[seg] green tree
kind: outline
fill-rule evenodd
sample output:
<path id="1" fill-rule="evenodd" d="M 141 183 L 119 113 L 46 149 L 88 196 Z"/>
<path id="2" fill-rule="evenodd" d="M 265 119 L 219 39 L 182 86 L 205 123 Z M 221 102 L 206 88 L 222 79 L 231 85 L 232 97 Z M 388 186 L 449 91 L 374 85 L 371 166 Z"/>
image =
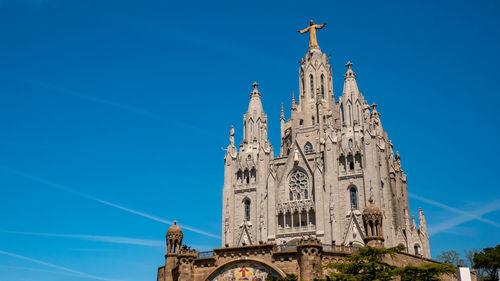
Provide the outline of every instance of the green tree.
<path id="1" fill-rule="evenodd" d="M 475 254 L 473 259 L 474 267 L 475 268 L 481 269 L 485 270 L 487 274 L 485 280 L 492 281 L 498 280 L 499 276 L 498 275 L 498 271 L 500 267 L 500 245 L 489 248 L 485 248 L 480 252 Z"/>
<path id="2" fill-rule="evenodd" d="M 381 248 L 367 247 L 361 248 L 355 253 L 348 256 L 344 262 L 332 263 L 324 267 L 329 268 L 334 268 L 337 272 L 332 273 L 325 279 L 315 279 L 318 281 L 324 280 L 326 281 L 330 280 L 341 281 L 371 281 L 376 280 L 383 281 L 387 281 L 391 280 L 394 273 L 395 266 L 390 265 L 382 260 L 386 255 L 394 256 L 397 252 L 405 250 L 403 246 L 397 246 L 399 247 L 385 248 Z"/>
<path id="3" fill-rule="evenodd" d="M 333 263 L 324 267 L 335 269 L 337 272 L 332 273 L 324 279 L 315 279 L 315 281 L 386 281 L 391 280 L 396 276 L 400 276 L 402 281 L 429 281 L 440 280 L 439 276 L 443 274 L 456 273 L 455 267 L 449 264 L 426 264 L 419 266 L 412 266 L 398 267 L 387 264 L 382 260 L 388 255 L 393 257 L 396 253 L 405 249 L 402 245 L 397 247 L 389 248 L 385 249 L 369 247 L 361 248 L 355 253 L 346 258 L 344 262 Z"/>
<path id="4" fill-rule="evenodd" d="M 456 267 L 460 265 L 465 265 L 465 261 L 460 257 L 460 253 L 459 253 L 455 250 L 450 250 L 448 251 L 442 251 L 441 254 L 436 257 L 436 260 L 441 262 L 450 264 Z"/>
<path id="5" fill-rule="evenodd" d="M 426 264 L 419 266 L 413 266 L 409 265 L 404 267 L 394 269 L 394 274 L 401 277 L 401 281 L 439 281 L 442 274 L 452 274 L 457 272 L 456 268 L 449 264 L 444 263 L 440 264 Z"/>
<path id="6" fill-rule="evenodd" d="M 269 272 L 265 280 L 266 281 L 298 281 L 298 277 L 296 275 L 292 274 L 288 274 L 284 277 L 281 277 L 275 276 L 270 273 Z"/>

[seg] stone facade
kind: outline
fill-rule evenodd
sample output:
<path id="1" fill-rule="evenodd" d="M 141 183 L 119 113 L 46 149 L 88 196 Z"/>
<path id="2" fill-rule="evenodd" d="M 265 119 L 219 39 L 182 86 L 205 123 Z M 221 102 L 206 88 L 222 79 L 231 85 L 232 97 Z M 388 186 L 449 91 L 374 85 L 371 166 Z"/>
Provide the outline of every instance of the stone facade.
<path id="1" fill-rule="evenodd" d="M 286 119 L 283 105 L 281 109 L 281 142 L 278 156 L 274 157 L 273 148 L 267 137 L 267 116 L 264 112 L 257 83 L 253 84 L 248 109 L 243 119 L 243 139 L 237 148 L 235 144 L 235 130 L 231 127 L 225 161 L 223 195 L 222 247 L 209 252 L 198 252 L 182 244 L 182 230 L 174 223 L 167 232 L 167 251 L 164 265 L 158 268 L 158 281 L 218 281 L 241 280 L 264 281 L 267 274 L 282 276 L 295 273 L 303 281 L 327 275 L 328 271 L 322 266 L 332 262 L 341 262 L 358 247 L 368 246 L 379 247 L 405 246 L 406 251 L 387 258 L 387 262 L 397 266 L 436 263 L 430 259 L 429 241 L 424 214 L 419 210 L 419 228 L 410 216 L 406 176 L 401 167 L 401 156 L 393 151 L 393 145 L 384 130 L 375 104 L 369 105 L 359 90 L 351 62 L 347 62 L 342 95 L 336 100 L 333 92 L 332 71 L 328 58 L 314 43 L 300 62 L 298 104 L 292 94 L 290 118 Z M 441 280 L 456 280 L 456 276 L 443 276 Z M 324 25 L 314 25 L 311 20 L 311 26 L 321 29 Z"/>
<path id="2" fill-rule="evenodd" d="M 349 61 L 346 65 L 343 92 L 337 101 L 333 92 L 332 72 L 328 56 L 322 53 L 319 47 L 312 47 L 300 61 L 298 104 L 292 94 L 290 119 L 286 120 L 283 106 L 281 110 L 281 142 L 278 156 L 274 157 L 273 148 L 267 137 L 267 116 L 264 112 L 257 83 L 253 84 L 248 109 L 243 119 L 243 139 L 237 149 L 234 139 L 234 127 L 230 132 L 230 141 L 225 158 L 225 170 L 223 192 L 223 205 L 222 246 L 239 246 L 292 241 L 304 235 L 315 235 L 323 244 L 365 246 L 364 239 L 367 234 L 362 219 L 362 210 L 367 206 L 370 196 L 380 209 L 384 222 L 381 226 L 382 240 L 386 247 L 404 245 L 409 253 L 430 257 L 429 241 L 424 214 L 419 210 L 419 228 L 410 214 L 407 187 L 407 178 L 401 167 L 401 158 L 398 152 L 393 153 L 393 145 L 382 126 L 380 116 L 375 104 L 369 105 L 358 88 L 355 74 Z"/>

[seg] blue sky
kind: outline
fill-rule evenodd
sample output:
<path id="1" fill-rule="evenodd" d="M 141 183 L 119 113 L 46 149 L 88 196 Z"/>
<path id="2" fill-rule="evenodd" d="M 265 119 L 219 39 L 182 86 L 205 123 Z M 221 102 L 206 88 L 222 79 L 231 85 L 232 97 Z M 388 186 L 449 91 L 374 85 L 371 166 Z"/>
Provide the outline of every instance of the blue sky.
<path id="1" fill-rule="evenodd" d="M 156 280 L 156 267 L 163 263 L 165 233 L 172 220 L 177 219 L 184 228 L 185 243 L 204 250 L 219 246 L 224 147 L 228 144 L 228 129 L 235 124 L 237 142 L 241 141 L 242 118 L 247 106 L 252 82 L 259 81 L 265 111 L 268 115 L 270 139 L 276 151 L 279 145 L 279 118 L 281 101 L 289 110 L 291 93 L 298 90 L 298 61 L 307 51 L 307 36 L 300 36 L 295 30 L 306 27 L 312 17 L 317 23 L 328 22 L 327 27 L 317 33 L 323 52 L 331 54 L 335 96 L 341 95 L 345 61 L 351 60 L 358 75 L 358 85 L 368 101 L 379 104 L 383 125 L 401 156 L 403 168 L 407 174 L 412 215 L 423 207 L 431 233 L 431 251 L 434 258 L 441 250 L 481 248 L 498 244 L 500 239 L 500 190 L 497 178 L 499 167 L 499 77 L 500 3 L 496 1 L 273 1 L 124 1 L 0 0 L 0 274 L 1 280 L 112 280 L 137 281 Z"/>

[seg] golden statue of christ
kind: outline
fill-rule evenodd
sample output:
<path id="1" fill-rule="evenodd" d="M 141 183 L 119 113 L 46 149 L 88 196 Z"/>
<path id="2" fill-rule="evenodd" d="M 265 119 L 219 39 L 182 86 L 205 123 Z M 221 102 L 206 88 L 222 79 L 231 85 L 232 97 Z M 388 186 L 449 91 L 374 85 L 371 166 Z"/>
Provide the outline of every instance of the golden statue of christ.
<path id="1" fill-rule="evenodd" d="M 298 30 L 296 31 L 301 33 L 301 34 L 309 32 L 310 39 L 309 40 L 309 50 L 311 50 L 313 48 L 319 48 L 319 46 L 317 42 L 316 31 L 316 29 L 322 29 L 326 24 L 326 23 L 319 25 L 314 24 L 313 20 L 310 20 L 310 26 L 302 30 Z"/>

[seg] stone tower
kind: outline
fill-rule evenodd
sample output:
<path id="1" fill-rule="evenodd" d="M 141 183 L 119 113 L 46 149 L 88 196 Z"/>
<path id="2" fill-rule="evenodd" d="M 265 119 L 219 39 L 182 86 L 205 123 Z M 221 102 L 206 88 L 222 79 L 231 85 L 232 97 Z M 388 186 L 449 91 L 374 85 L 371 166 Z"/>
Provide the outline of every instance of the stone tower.
<path id="1" fill-rule="evenodd" d="M 281 139 L 279 155 L 274 158 L 273 149 L 267 137 L 267 116 L 264 112 L 257 82 L 253 84 L 249 105 L 243 121 L 243 139 L 237 149 L 234 140 L 234 127 L 230 132 L 230 141 L 225 157 L 225 169 L 223 193 L 223 215 L 222 246 L 237 246 L 258 244 L 263 242 L 294 243 L 304 236 L 316 237 L 322 244 L 349 245 L 360 247 L 369 241 L 377 241 L 387 247 L 404 245 L 409 253 L 430 257 L 429 243 L 424 214 L 419 210 L 420 227 L 411 219 L 409 207 L 406 176 L 401 167 L 401 158 L 398 152 L 393 153 L 393 145 L 384 129 L 375 102 L 370 107 L 358 87 L 356 74 L 352 62 L 347 62 L 342 95 L 336 100 L 333 90 L 333 75 L 328 56 L 321 52 L 319 46 L 310 43 L 310 48 L 301 60 L 298 72 L 299 83 L 298 104 L 294 93 L 292 96 L 290 118 L 286 118 L 283 106 L 281 108 L 280 123 Z M 379 232 L 367 232 L 364 218 L 369 218 L 368 213 L 363 216 L 362 210 L 369 210 L 375 206 L 379 211 Z M 310 23 L 312 27 L 320 28 L 324 27 Z"/>
<path id="2" fill-rule="evenodd" d="M 266 219 L 268 215 L 266 206 L 267 198 L 266 182 L 269 174 L 269 168 L 273 153 L 273 149 L 267 137 L 267 116 L 264 112 L 261 100 L 261 94 L 258 89 L 258 83 L 254 82 L 250 98 L 249 105 L 243 121 L 243 141 L 239 144 L 239 152 L 234 145 L 234 128 L 230 132 L 230 141 L 225 158 L 225 182 L 223 190 L 223 230 L 222 241 L 223 245 L 249 245 L 256 244 L 260 241 L 267 241 Z"/>

